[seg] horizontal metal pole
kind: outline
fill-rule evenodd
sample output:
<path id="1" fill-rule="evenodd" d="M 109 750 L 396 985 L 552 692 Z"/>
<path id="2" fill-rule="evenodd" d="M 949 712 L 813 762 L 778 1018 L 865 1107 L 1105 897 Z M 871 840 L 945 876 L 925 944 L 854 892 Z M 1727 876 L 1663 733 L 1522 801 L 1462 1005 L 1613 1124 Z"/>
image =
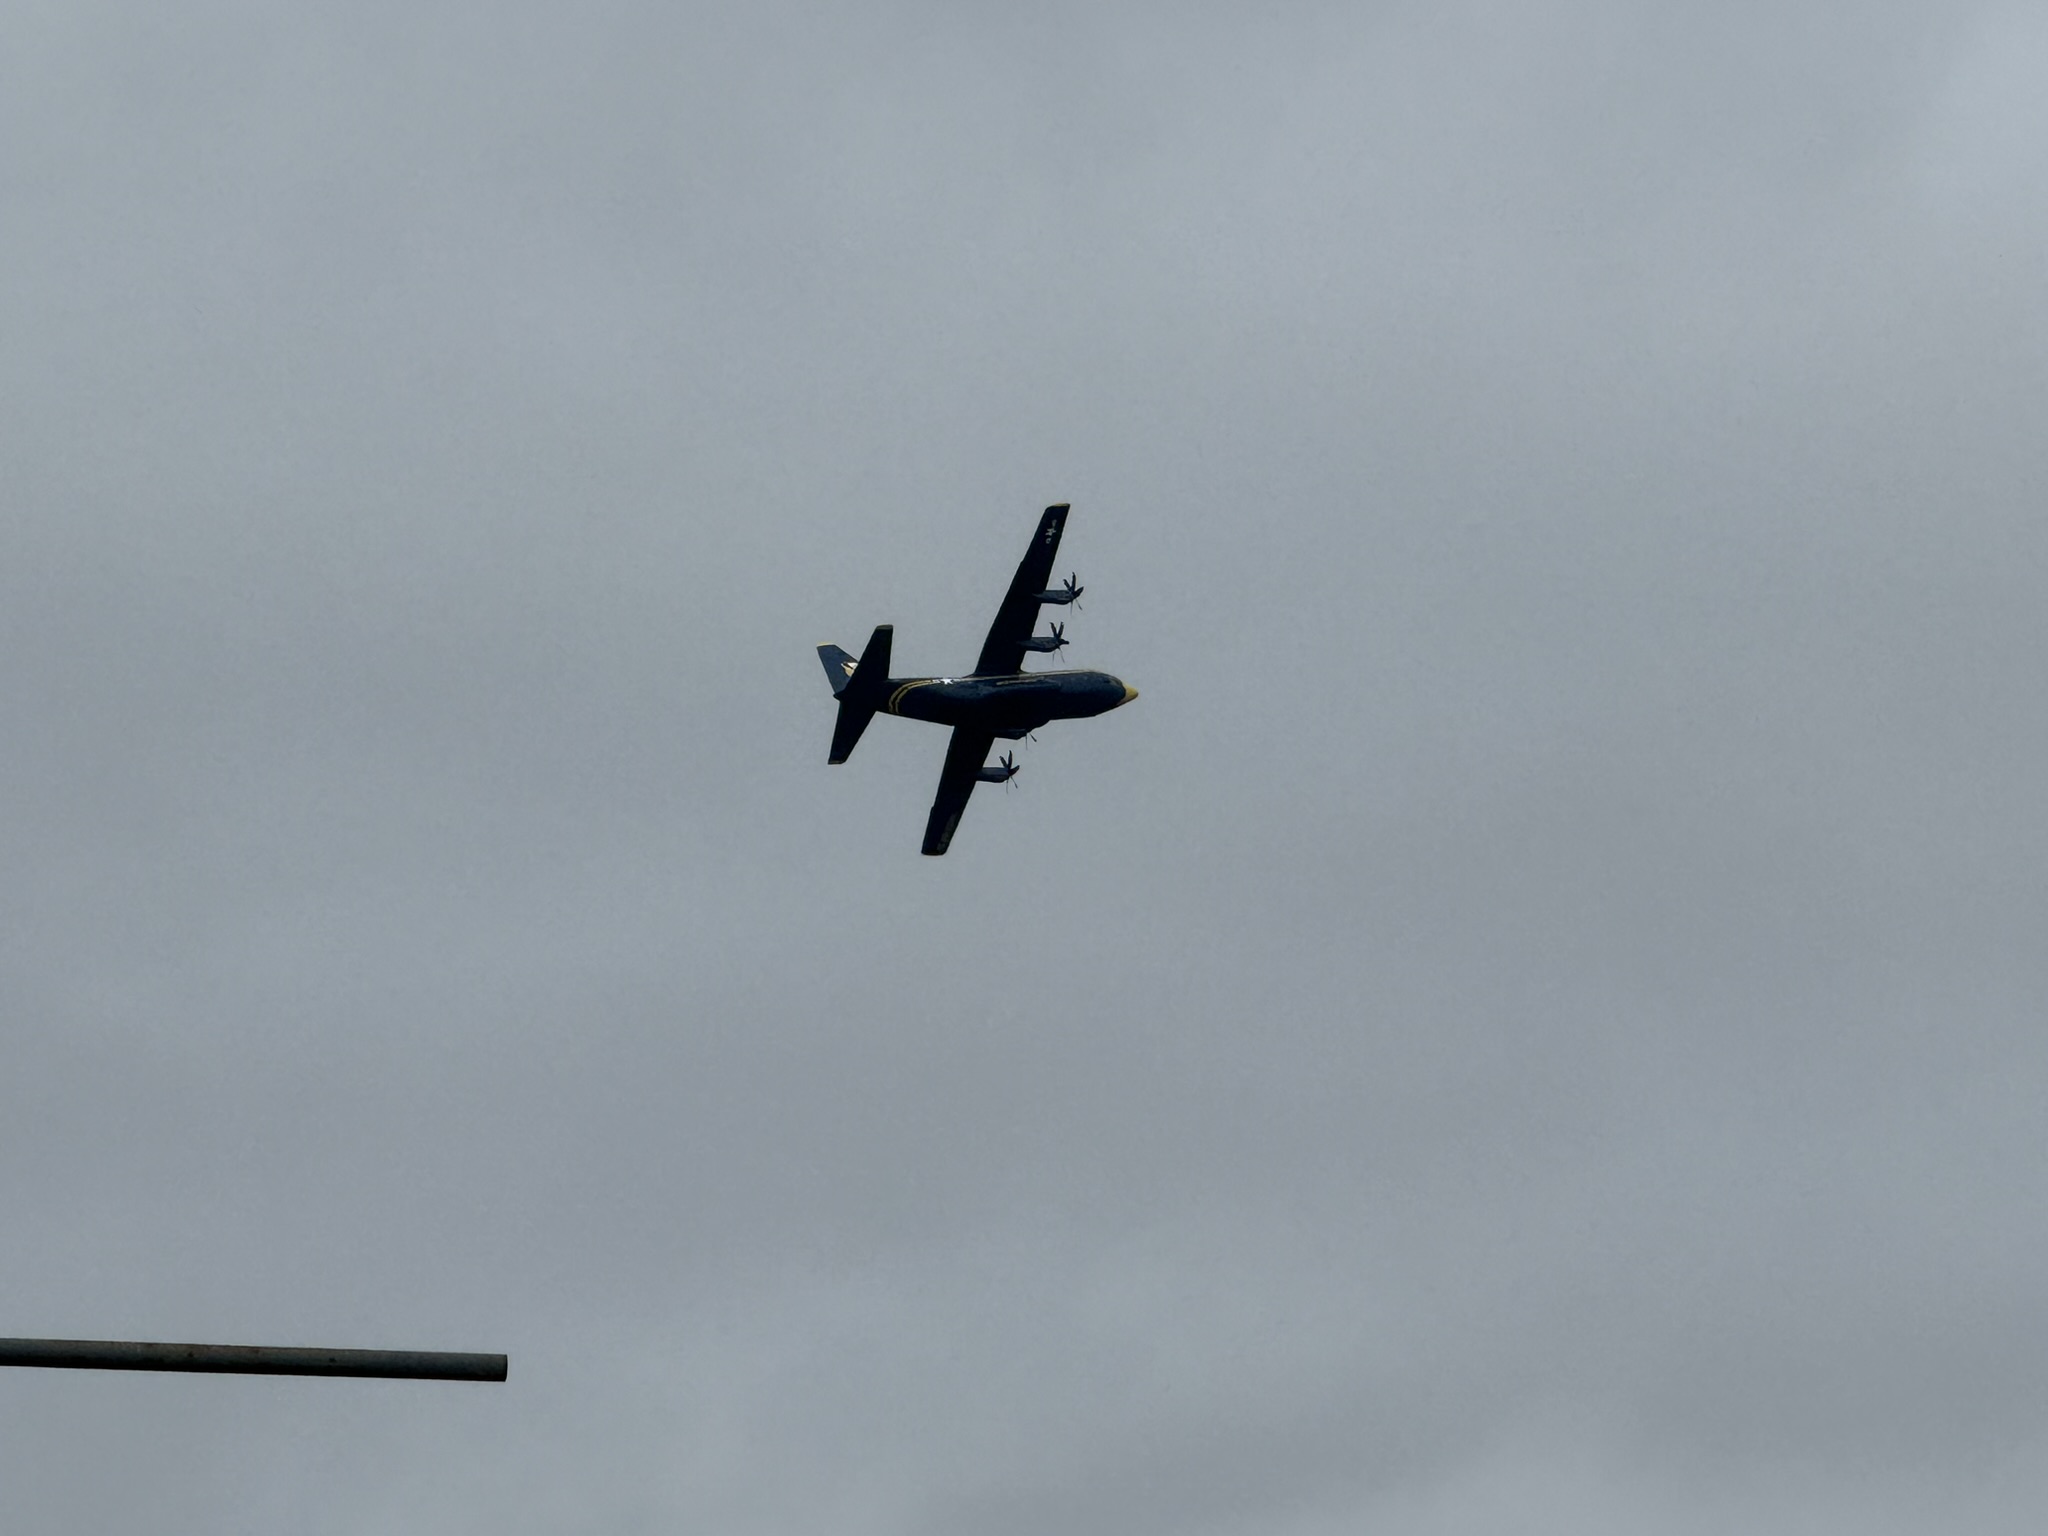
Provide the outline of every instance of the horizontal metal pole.
<path id="1" fill-rule="evenodd" d="M 452 1380 L 502 1382 L 508 1378 L 508 1357 L 496 1354 L 42 1339 L 0 1339 L 0 1366 L 26 1367 Z"/>

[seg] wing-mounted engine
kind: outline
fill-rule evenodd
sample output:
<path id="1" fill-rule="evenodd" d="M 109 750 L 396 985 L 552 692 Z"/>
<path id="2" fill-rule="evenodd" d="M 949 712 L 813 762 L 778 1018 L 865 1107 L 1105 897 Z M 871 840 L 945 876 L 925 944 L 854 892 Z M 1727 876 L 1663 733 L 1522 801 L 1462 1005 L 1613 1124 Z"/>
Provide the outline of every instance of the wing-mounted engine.
<path id="1" fill-rule="evenodd" d="M 1036 593 L 1036 600 L 1042 604 L 1065 605 L 1073 604 L 1085 589 L 1077 583 L 1075 575 L 1071 573 L 1062 587 Z"/>
<path id="2" fill-rule="evenodd" d="M 1023 649 L 1029 652 L 1049 653 L 1058 651 L 1068 643 L 1063 632 L 1063 624 L 1056 622 L 1051 625 L 1051 635 L 1029 637 L 1022 642 Z"/>
<path id="3" fill-rule="evenodd" d="M 1013 754 L 1006 752 L 996 765 L 984 766 L 978 770 L 977 778 L 979 782 L 1006 783 L 1019 772 L 1019 766 L 1014 760 Z"/>

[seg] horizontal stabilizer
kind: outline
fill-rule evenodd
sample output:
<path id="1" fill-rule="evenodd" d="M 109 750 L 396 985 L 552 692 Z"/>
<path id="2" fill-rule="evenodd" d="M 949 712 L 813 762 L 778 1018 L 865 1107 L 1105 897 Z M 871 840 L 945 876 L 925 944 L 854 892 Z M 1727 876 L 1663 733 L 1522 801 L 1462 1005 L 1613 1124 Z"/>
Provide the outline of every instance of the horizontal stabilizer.
<path id="1" fill-rule="evenodd" d="M 838 691 L 839 705 L 828 763 L 838 764 L 846 761 L 887 694 L 893 635 L 893 626 L 877 626 L 859 660 L 851 665 L 844 684 Z M 827 648 L 820 647 L 821 658 Z"/>

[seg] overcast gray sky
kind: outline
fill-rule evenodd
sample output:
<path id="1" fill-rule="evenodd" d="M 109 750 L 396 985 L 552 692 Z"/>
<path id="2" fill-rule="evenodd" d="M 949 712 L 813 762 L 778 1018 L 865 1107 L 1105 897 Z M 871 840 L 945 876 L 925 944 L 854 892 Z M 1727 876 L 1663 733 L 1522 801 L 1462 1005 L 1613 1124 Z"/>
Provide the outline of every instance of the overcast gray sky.
<path id="1" fill-rule="evenodd" d="M 2048 1495 L 2048 882 L 2048 617 L 2048 21 L 2020 3 L 1147 6 L 14 3 L 0 7 L 0 1002 L 0 1333 L 508 1350 L 507 1387 L 16 1373 L 0 1377 L 0 1474 L 11 1529 L 41 1533 L 894 1533 L 2034 1532 Z M 900 672 L 970 660 L 1041 506 L 1074 503 L 1062 561 L 1089 585 L 1069 654 L 1143 690 L 1132 709 L 1043 732 L 1013 790 L 979 793 L 944 861 L 917 855 L 944 734 L 888 719 L 829 771 L 830 702 L 811 647 L 893 621 Z"/>

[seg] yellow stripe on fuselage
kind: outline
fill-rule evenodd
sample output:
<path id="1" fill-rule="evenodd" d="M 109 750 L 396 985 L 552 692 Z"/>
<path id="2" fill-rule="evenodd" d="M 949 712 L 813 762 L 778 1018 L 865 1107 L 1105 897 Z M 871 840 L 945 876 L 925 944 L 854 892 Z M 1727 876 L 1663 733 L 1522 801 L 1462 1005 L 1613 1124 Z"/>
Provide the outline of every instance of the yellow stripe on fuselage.
<path id="1" fill-rule="evenodd" d="M 930 686 L 936 683 L 937 679 L 926 678 L 911 681 L 899 686 L 891 695 L 885 706 L 885 711 L 893 714 L 900 713 L 899 705 L 904 696 L 918 688 Z"/>

